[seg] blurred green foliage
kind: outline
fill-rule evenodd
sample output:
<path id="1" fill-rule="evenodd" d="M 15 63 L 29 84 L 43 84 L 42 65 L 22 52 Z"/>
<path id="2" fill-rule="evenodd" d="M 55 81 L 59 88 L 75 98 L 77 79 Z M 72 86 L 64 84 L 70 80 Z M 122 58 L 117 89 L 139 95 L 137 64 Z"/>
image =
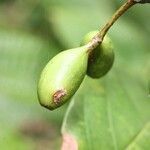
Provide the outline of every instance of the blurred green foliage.
<path id="1" fill-rule="evenodd" d="M 41 71 L 45 64 L 55 55 L 60 51 L 65 49 L 79 46 L 80 42 L 85 34 L 90 31 L 98 29 L 103 26 L 108 19 L 121 4 L 123 2 L 112 0 L 113 1 L 105 0 L 45 0 L 41 1 L 31 0 L 1 0 L 0 3 L 0 82 L 0 149 L 7 150 L 14 150 L 18 149 L 23 150 L 33 150 L 60 149 L 61 139 L 60 128 L 67 105 L 64 106 L 52 112 L 40 107 L 37 99 L 36 88 L 38 79 Z M 107 76 L 97 81 L 85 81 L 84 90 L 81 91 L 84 98 L 85 92 L 90 88 L 87 86 L 94 86 L 95 90 L 99 90 L 99 82 L 103 82 L 109 84 L 107 88 L 112 84 L 116 84 L 116 82 L 114 70 L 117 69 L 118 73 L 126 86 L 130 88 L 130 91 L 135 88 L 131 94 L 140 94 L 139 98 L 143 96 L 140 92 L 139 88 L 148 95 L 148 81 L 150 73 L 150 43 L 150 20 L 149 5 L 140 5 L 134 7 L 122 17 L 119 20 L 114 26 L 109 33 L 114 42 L 116 58 L 115 59 L 115 64 L 111 73 Z M 146 123 L 149 115 L 148 107 L 149 103 L 144 104 L 137 101 L 137 105 L 142 106 L 139 112 Z M 131 88 L 129 84 L 131 79 L 130 79 L 129 73 L 135 80 Z M 140 129 L 144 123 L 142 121 L 136 124 Z M 128 76 L 123 78 L 124 75 L 120 74 L 124 69 Z M 120 85 L 114 85 L 116 89 L 121 89 Z M 75 122 L 81 119 L 75 116 Z M 82 96 L 78 99 L 82 100 Z M 111 78 L 113 79 L 111 84 Z"/>

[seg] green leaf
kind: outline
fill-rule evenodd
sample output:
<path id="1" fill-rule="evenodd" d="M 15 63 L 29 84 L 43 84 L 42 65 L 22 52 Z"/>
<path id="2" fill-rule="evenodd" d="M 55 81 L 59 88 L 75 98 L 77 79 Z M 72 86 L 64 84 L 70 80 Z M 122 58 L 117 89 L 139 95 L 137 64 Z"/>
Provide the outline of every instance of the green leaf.
<path id="1" fill-rule="evenodd" d="M 145 90 L 141 85 L 140 81 L 134 76 L 129 74 L 122 70 L 115 69 L 106 77 L 100 80 L 95 80 L 88 78 L 84 81 L 84 85 L 80 89 L 78 94 L 71 103 L 70 106 L 71 107 L 66 117 L 62 128 L 63 136 L 67 134 L 73 136 L 80 150 L 89 150 L 110 149 L 115 150 L 119 149 L 124 149 L 130 145 L 136 137 L 140 134 L 141 130 L 147 130 L 144 132 L 150 132 L 150 128 L 144 129 L 149 120 L 150 112 L 149 107 L 150 103 L 148 95 Z M 150 139 L 150 135 L 146 135 L 142 134 L 145 148 L 150 144 L 149 140 L 145 139 Z M 142 150 L 142 143 L 137 146 Z M 133 144 L 136 145 L 136 142 Z M 63 144 L 65 144 L 65 140 Z"/>
<path id="2" fill-rule="evenodd" d="M 133 140 L 127 148 L 127 150 L 139 149 L 140 147 L 145 150 L 149 149 L 149 144 L 146 144 L 150 142 L 147 140 L 150 140 L 150 131 L 149 133 L 150 129 L 150 122 L 148 123 L 147 123 L 137 136 Z"/>

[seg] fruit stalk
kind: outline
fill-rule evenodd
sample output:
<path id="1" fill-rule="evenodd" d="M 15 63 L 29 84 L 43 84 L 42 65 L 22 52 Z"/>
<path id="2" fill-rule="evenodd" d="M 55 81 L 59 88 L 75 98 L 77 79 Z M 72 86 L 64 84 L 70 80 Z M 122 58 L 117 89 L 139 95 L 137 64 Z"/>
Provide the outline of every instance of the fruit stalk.
<path id="1" fill-rule="evenodd" d="M 99 33 L 95 35 L 91 41 L 87 44 L 88 48 L 88 51 L 89 53 L 99 45 L 101 44 L 105 36 L 108 31 L 112 26 L 118 19 L 120 17 L 130 8 L 134 5 L 138 3 L 149 3 L 150 1 L 150 0 L 127 0 L 114 14 L 111 18 L 104 26 L 99 32 Z"/>
<path id="2" fill-rule="evenodd" d="M 131 0 L 126 1 L 128 2 L 124 2 L 126 3 L 122 5 L 114 14 L 110 20 L 110 22 L 109 20 L 107 24 L 106 22 L 106 24 L 102 29 L 98 35 L 102 40 L 103 40 L 103 39 L 107 32 L 111 27 L 118 19 L 120 17 L 130 8 L 135 4 L 136 4 L 135 1 Z"/>

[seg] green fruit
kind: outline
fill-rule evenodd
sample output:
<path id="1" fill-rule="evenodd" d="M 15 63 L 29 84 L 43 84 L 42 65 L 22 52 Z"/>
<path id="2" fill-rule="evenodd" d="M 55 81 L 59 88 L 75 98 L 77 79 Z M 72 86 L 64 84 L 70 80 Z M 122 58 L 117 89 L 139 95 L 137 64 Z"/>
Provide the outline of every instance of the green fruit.
<path id="1" fill-rule="evenodd" d="M 50 60 L 43 70 L 41 74 L 41 75 L 38 86 L 38 96 L 40 104 L 45 107 L 51 110 L 55 109 L 55 108 L 59 107 L 70 99 L 75 93 L 79 87 L 83 80 L 86 74 L 88 59 L 87 47 L 86 46 L 82 46 L 82 47 L 72 49 L 64 51 L 58 54 Z"/>
<path id="2" fill-rule="evenodd" d="M 89 76 L 93 78 L 99 78 L 105 75 L 111 68 L 113 64 L 114 60 L 114 55 L 112 43 L 109 37 L 107 36 L 105 36 L 103 42 L 96 48 L 92 51 L 89 57 L 88 63 L 87 74 Z M 81 44 L 82 45 L 84 45 L 88 43 L 98 32 L 99 31 L 93 31 L 91 32 L 90 32 L 86 35 Z"/>

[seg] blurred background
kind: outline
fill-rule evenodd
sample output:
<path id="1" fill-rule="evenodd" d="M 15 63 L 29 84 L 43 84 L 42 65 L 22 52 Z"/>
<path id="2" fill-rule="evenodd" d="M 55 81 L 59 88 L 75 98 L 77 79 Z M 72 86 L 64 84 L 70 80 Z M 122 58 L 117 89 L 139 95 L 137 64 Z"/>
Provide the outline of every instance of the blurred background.
<path id="1" fill-rule="evenodd" d="M 37 83 L 41 70 L 49 60 L 51 58 L 59 52 L 66 49 L 79 46 L 84 35 L 90 31 L 98 29 L 103 26 L 114 12 L 124 1 L 116 0 L 0 0 L 0 149 L 3 150 L 55 150 L 60 149 L 61 141 L 61 134 L 60 130 L 62 122 L 67 106 L 67 104 L 60 108 L 52 112 L 49 111 L 39 105 L 36 92 Z M 150 19 L 150 9 L 149 5 L 140 5 L 134 7 L 123 16 L 119 20 L 112 28 L 109 33 L 113 41 L 115 46 L 116 60 L 115 65 L 120 65 L 127 68 L 129 72 L 140 72 L 140 75 L 145 83 L 147 83 L 149 75 L 148 70 L 150 63 L 149 59 L 150 53 Z"/>

